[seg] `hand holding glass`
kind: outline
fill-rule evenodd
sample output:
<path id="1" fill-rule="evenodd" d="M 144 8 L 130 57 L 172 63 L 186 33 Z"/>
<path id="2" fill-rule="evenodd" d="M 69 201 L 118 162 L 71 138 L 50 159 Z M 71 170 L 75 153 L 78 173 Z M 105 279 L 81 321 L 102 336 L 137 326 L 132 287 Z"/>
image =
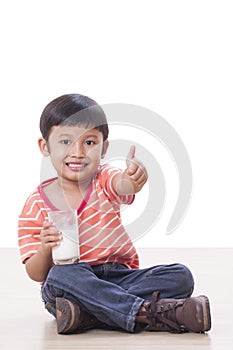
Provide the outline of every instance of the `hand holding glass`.
<path id="1" fill-rule="evenodd" d="M 59 245 L 52 249 L 52 254 L 53 260 L 55 264 L 69 264 L 74 263 L 78 261 L 80 256 L 79 245 L 78 225 L 77 218 L 77 214 L 75 210 L 62 210 L 58 211 L 52 211 L 48 212 L 49 221 L 53 222 L 58 230 L 62 232 L 62 239 Z"/>

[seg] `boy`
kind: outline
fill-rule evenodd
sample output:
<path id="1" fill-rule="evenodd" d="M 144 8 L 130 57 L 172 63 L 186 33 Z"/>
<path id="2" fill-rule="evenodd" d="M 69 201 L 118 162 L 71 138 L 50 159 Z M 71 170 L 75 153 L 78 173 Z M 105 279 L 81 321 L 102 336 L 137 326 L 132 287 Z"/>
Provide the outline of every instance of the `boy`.
<path id="1" fill-rule="evenodd" d="M 132 204 L 135 195 L 147 181 L 147 173 L 145 167 L 135 157 L 135 147 L 131 147 L 126 162 L 126 169 L 122 171 L 108 165 L 99 165 L 108 148 L 108 124 L 102 108 L 90 98 L 77 94 L 71 94 L 58 97 L 47 105 L 41 115 L 40 128 L 42 135 L 38 142 L 43 156 L 49 156 L 58 176 L 43 182 L 28 198 L 19 218 L 19 245 L 22 261 L 30 278 L 42 284 L 42 296 L 46 309 L 56 317 L 58 334 L 75 333 L 94 328 L 119 329 L 129 332 L 135 332 L 140 330 L 182 332 L 204 332 L 209 330 L 211 326 L 209 303 L 207 296 L 190 297 L 193 291 L 194 284 L 192 275 L 188 268 L 181 264 L 161 265 L 139 270 L 138 256 L 134 246 L 121 222 L 120 213 L 120 204 Z M 64 265 L 54 265 L 52 258 L 52 249 L 61 243 L 62 235 L 48 219 L 48 211 L 76 209 L 78 217 L 80 249 L 80 261 Z"/>

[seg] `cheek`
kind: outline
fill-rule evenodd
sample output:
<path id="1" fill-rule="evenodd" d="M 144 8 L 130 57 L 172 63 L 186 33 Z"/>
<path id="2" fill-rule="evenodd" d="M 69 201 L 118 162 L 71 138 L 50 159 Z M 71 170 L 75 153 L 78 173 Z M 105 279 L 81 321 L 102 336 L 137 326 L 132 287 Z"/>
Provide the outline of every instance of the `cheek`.
<path id="1" fill-rule="evenodd" d="M 102 148 L 100 147 L 96 147 L 92 149 L 88 152 L 87 156 L 88 155 L 91 159 L 92 158 L 100 159 L 102 154 Z"/>
<path id="2" fill-rule="evenodd" d="M 56 145 L 52 145 L 50 149 L 50 157 L 60 161 L 69 153 L 69 149 L 68 145 L 67 147 L 62 147 L 62 146 L 58 144 Z"/>
<path id="3" fill-rule="evenodd" d="M 61 168 L 63 164 L 63 160 L 65 156 L 65 153 L 62 151 L 58 149 L 57 148 L 56 153 L 52 152 L 50 154 L 50 158 L 53 165 L 57 171 L 61 171 Z"/>
<path id="4" fill-rule="evenodd" d="M 62 169 L 62 164 L 60 160 L 56 158 L 51 158 L 51 161 L 54 168 L 58 173 L 61 173 Z"/>

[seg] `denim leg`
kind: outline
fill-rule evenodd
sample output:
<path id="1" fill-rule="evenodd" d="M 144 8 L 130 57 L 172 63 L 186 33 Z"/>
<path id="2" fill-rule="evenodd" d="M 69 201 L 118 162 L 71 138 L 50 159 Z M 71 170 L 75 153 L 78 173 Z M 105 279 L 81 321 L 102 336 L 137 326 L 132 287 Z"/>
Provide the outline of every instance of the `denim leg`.
<path id="1" fill-rule="evenodd" d="M 42 288 L 42 297 L 46 304 L 48 311 L 54 314 L 56 297 L 64 297 L 78 303 L 82 308 L 98 318 L 98 319 L 112 327 L 119 327 L 133 333 L 135 329 L 135 318 L 142 303 L 146 300 L 150 300 L 154 291 L 160 291 L 160 298 L 184 298 L 188 297 L 192 294 L 194 286 L 193 278 L 189 269 L 185 266 L 181 264 L 160 265 L 144 269 L 130 269 L 120 264 L 109 263 L 92 267 L 84 263 L 80 263 L 74 265 L 54 266 L 51 270 Z"/>
<path id="2" fill-rule="evenodd" d="M 42 297 L 45 303 L 55 305 L 55 301 L 56 297 L 63 297 L 72 300 L 80 305 L 85 310 L 96 317 L 101 321 L 108 324 L 110 326 L 122 328 L 129 332 L 134 332 L 135 328 L 135 318 L 138 310 L 144 301 L 144 299 L 129 293 L 125 289 L 118 285 L 103 279 L 98 278 L 94 272 L 92 267 L 85 263 L 78 263 L 80 264 L 66 265 L 56 265 L 52 267 L 42 288 Z"/>
<path id="3" fill-rule="evenodd" d="M 179 264 L 171 264 L 169 265 L 160 265 L 144 269 L 134 269 L 130 270 L 123 268 L 120 270 L 114 270 L 109 273 L 108 280 L 119 285 L 129 293 L 140 297 L 146 300 L 150 300 L 154 291 L 160 291 L 160 298 L 175 298 L 177 299 L 190 297 L 194 288 L 194 279 L 189 269 L 185 265 Z"/>

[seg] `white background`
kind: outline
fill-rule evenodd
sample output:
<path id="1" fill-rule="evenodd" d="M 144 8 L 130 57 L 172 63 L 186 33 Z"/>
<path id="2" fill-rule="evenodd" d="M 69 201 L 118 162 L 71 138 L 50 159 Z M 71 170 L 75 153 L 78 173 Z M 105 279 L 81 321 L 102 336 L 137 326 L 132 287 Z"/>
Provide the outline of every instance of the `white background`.
<path id="1" fill-rule="evenodd" d="M 163 214 L 154 228 L 135 244 L 140 247 L 232 247 L 232 215 L 233 175 L 232 158 L 233 142 L 232 138 L 233 54 L 233 10 L 231 1 L 179 0 L 175 1 L 99 0 L 66 0 L 14 1 L 8 0 L 0 4 L 1 62 L 1 135 L 0 139 L 1 159 L 1 222 L 0 247 L 17 246 L 17 218 L 28 194 L 40 183 L 41 156 L 36 142 L 40 135 L 38 124 L 42 110 L 53 98 L 66 93 L 79 93 L 87 95 L 101 104 L 112 103 L 131 103 L 153 110 L 164 118 L 176 129 L 187 149 L 192 163 L 194 180 L 192 200 L 188 212 L 180 226 L 169 236 L 165 234 L 166 228 L 177 198 L 178 181 L 174 165 L 163 147 L 155 140 L 146 145 L 159 161 L 166 179 L 167 197 Z M 136 200 L 134 215 L 131 207 L 127 218 L 133 220 L 139 208 Z M 131 137 L 144 142 L 134 129 L 130 131 Z M 111 138 L 116 138 L 116 130 L 112 130 Z M 140 194 L 144 199 L 148 192 L 146 187 L 144 193 Z"/>

